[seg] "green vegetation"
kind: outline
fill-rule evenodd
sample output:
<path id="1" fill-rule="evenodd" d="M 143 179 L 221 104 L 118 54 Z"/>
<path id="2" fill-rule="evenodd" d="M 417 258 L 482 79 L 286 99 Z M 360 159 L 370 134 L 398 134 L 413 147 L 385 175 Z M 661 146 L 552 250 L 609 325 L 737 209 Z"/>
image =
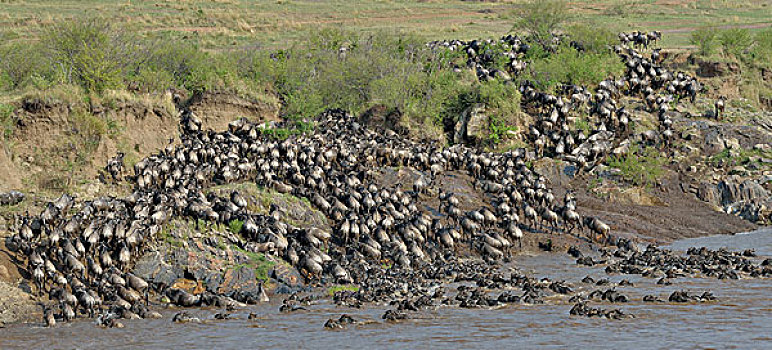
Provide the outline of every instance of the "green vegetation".
<path id="1" fill-rule="evenodd" d="M 132 44 L 133 40 L 124 36 L 108 24 L 95 19 L 91 19 L 85 22 L 69 22 L 46 28 L 42 44 L 41 50 L 46 52 L 42 60 L 49 65 L 50 72 L 46 72 L 53 79 L 59 78 L 66 83 L 80 85 L 87 91 L 102 92 L 107 89 L 114 89 L 120 87 L 122 71 L 131 63 L 129 55 L 137 49 Z"/>
<path id="2" fill-rule="evenodd" d="M 610 47 L 618 41 L 617 34 L 606 28 L 594 25 L 582 24 L 573 24 L 566 31 L 570 39 L 581 44 L 586 52 L 598 54 L 607 53 L 610 51 Z"/>
<path id="3" fill-rule="evenodd" d="M 269 272 L 277 262 L 268 259 L 263 253 L 257 253 L 248 251 L 234 246 L 234 249 L 246 255 L 250 262 L 242 266 L 245 266 L 254 269 L 256 278 L 262 281 L 267 281 L 269 277 Z M 236 268 L 241 267 L 241 266 L 237 266 Z"/>
<path id="4" fill-rule="evenodd" d="M 337 293 L 343 291 L 358 292 L 360 289 L 360 287 L 355 285 L 334 285 L 336 286 L 332 286 L 327 289 L 327 295 L 332 296 Z"/>
<path id="5" fill-rule="evenodd" d="M 580 117 L 575 121 L 574 126 L 577 130 L 582 131 L 582 132 L 585 136 L 589 136 L 592 129 L 592 125 L 591 127 L 590 122 L 586 117 Z"/>
<path id="6" fill-rule="evenodd" d="M 761 150 L 740 148 L 741 149 L 725 149 L 709 158 L 709 163 L 715 167 L 724 166 L 747 165 L 755 162 L 758 163 L 761 158 L 768 158 L 772 157 L 772 152 L 767 151 L 767 152 Z"/>
<path id="7" fill-rule="evenodd" d="M 80 88 L 87 98 L 92 92 L 101 95 L 106 91 L 129 89 L 141 92 L 161 92 L 171 88 L 197 92 L 217 89 L 231 91 L 245 95 L 257 95 L 261 88 L 254 85 L 254 81 L 237 75 L 238 68 L 237 55 L 211 54 L 184 40 L 165 42 L 141 37 L 125 28 L 116 26 L 97 18 L 92 18 L 82 21 L 62 23 L 43 27 L 39 42 L 27 43 L 23 47 L 18 43 L 13 43 L 0 48 L 3 58 L 0 65 L 0 88 L 14 92 L 23 92 L 29 89 L 46 90 L 58 85 L 70 85 Z"/>
<path id="8" fill-rule="evenodd" d="M 16 122 L 13 116 L 13 106 L 6 104 L 0 104 L 0 140 L 4 144 L 10 137 L 13 133 L 15 126 Z"/>
<path id="9" fill-rule="evenodd" d="M 162 241 L 170 246 L 170 247 L 179 248 L 183 247 L 183 240 L 176 238 L 172 232 L 175 230 L 178 230 L 178 221 L 173 221 L 168 223 L 167 223 L 162 227 L 160 232 L 159 232 L 158 236 Z"/>
<path id="10" fill-rule="evenodd" d="M 296 135 L 302 135 L 312 133 L 314 128 L 314 123 L 301 120 L 295 120 L 295 121 L 288 123 L 287 127 L 281 128 L 266 128 L 262 129 L 262 134 L 267 135 L 279 140 L 285 140 L 291 136 Z"/>
<path id="11" fill-rule="evenodd" d="M 538 88 L 552 92 L 560 83 L 568 83 L 587 86 L 594 84 L 613 75 L 620 75 L 624 69 L 623 64 L 610 52 L 601 54 L 589 53 L 579 53 L 575 49 L 567 47 L 560 47 L 557 53 L 533 61 L 524 79 L 531 79 Z"/>
<path id="12" fill-rule="evenodd" d="M 756 107 L 760 106 L 762 98 L 768 99 L 772 98 L 772 82 L 764 78 L 763 70 L 772 69 L 772 28 L 768 28 L 758 31 L 754 34 L 751 30 L 739 28 L 718 29 L 713 27 L 707 27 L 693 32 L 691 42 L 698 46 L 698 54 L 709 60 L 734 63 L 740 66 L 741 78 L 738 85 L 743 87 L 739 90 L 741 96 L 751 101 Z"/>
<path id="13" fill-rule="evenodd" d="M 658 178 L 664 174 L 664 166 L 667 160 L 662 157 L 657 149 L 653 147 L 640 148 L 639 146 L 632 146 L 626 154 L 618 156 L 612 156 L 607 159 L 607 163 L 610 167 L 619 169 L 621 178 L 637 186 L 644 186 L 648 187 L 656 183 Z"/>
<path id="14" fill-rule="evenodd" d="M 513 27 L 512 31 L 524 32 L 545 50 L 551 47 L 552 43 L 552 37 L 569 18 L 568 2 L 564 0 L 531 0 L 518 9 L 517 14 L 519 18 Z"/>
<path id="15" fill-rule="evenodd" d="M 718 36 L 718 39 L 725 54 L 730 54 L 736 56 L 741 56 L 748 50 L 753 43 L 754 39 L 748 29 L 736 28 L 732 28 L 721 31 Z"/>
<path id="16" fill-rule="evenodd" d="M 512 15 L 512 10 L 520 7 L 524 0 L 490 1 L 445 0 L 441 1 L 390 0 L 261 1 L 239 0 L 216 1 L 198 0 L 176 1 L 132 1 L 94 0 L 86 2 L 75 0 L 44 1 L 40 0 L 3 1 L 0 11 L 5 31 L 4 40 L 26 42 L 33 41 L 43 33 L 46 24 L 82 21 L 85 16 L 97 14 L 106 22 L 128 27 L 142 36 L 159 40 L 178 40 L 184 37 L 201 48 L 214 51 L 227 51 L 245 47 L 254 48 L 282 49 L 306 38 L 307 32 L 327 27 L 343 27 L 359 33 L 369 33 L 386 29 L 392 32 L 403 31 L 407 34 L 420 34 L 431 40 L 453 37 L 466 39 L 499 35 L 510 29 L 517 18 Z M 707 24 L 720 25 L 742 25 L 768 23 L 772 10 L 767 1 L 731 0 L 704 0 L 683 2 L 615 0 L 569 1 L 570 23 L 592 21 L 615 32 L 632 28 L 646 30 L 683 29 L 667 35 L 666 42 L 670 47 L 687 44 L 689 32 L 682 30 Z M 399 30 L 392 25 L 399 22 Z"/>
<path id="17" fill-rule="evenodd" d="M 754 45 L 751 49 L 750 54 L 759 64 L 767 68 L 772 68 L 772 27 L 764 30 L 757 33 L 754 38 Z"/>
<path id="18" fill-rule="evenodd" d="M 234 234 L 240 234 L 244 223 L 242 220 L 234 219 L 229 222 L 229 231 Z"/>
<path id="19" fill-rule="evenodd" d="M 517 127 L 512 125 L 516 116 L 520 113 L 520 93 L 513 84 L 506 84 L 496 81 L 481 84 L 477 92 L 479 95 L 479 101 L 483 103 L 488 107 L 489 127 L 489 141 L 493 147 L 504 139 L 509 131 L 516 131 Z"/>
<path id="20" fill-rule="evenodd" d="M 705 27 L 693 32 L 691 36 L 690 42 L 698 47 L 698 54 L 707 58 L 719 58 L 725 60 L 735 60 L 753 66 L 770 67 L 772 62 L 772 28 L 764 29 L 753 34 L 749 29 L 737 28 L 720 29 L 713 27 Z M 717 53 L 721 56 L 716 57 Z"/>
<path id="21" fill-rule="evenodd" d="M 708 56 L 712 55 L 716 52 L 717 48 L 717 33 L 715 29 L 707 27 L 703 27 L 692 32 L 690 39 L 690 44 L 697 46 L 698 50 L 698 54 L 704 56 Z"/>

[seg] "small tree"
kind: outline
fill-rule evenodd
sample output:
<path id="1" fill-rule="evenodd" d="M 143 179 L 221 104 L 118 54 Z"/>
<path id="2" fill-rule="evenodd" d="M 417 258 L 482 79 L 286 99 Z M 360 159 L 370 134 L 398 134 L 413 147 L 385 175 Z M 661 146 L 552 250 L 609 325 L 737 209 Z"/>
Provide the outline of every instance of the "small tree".
<path id="1" fill-rule="evenodd" d="M 43 57 L 40 53 L 41 49 L 40 45 L 31 44 L 27 42 L 18 42 L 0 48 L 0 75 L 4 79 L 0 79 L 0 85 L 4 81 L 9 89 L 16 89 L 21 87 L 31 78 L 33 74 L 40 73 L 42 66 Z"/>
<path id="2" fill-rule="evenodd" d="M 54 69 L 59 70 L 67 83 L 76 83 L 88 91 L 101 92 L 107 89 L 119 87 L 123 82 L 122 75 L 133 54 L 138 51 L 133 40 L 125 36 L 123 32 L 109 23 L 96 18 L 85 21 L 75 22 L 65 22 L 46 28 L 42 38 L 42 42 L 50 53 L 51 63 Z"/>
<path id="3" fill-rule="evenodd" d="M 754 38 L 755 44 L 751 52 L 753 56 L 757 63 L 764 67 L 768 68 L 772 67 L 772 29 L 768 28 L 757 33 Z"/>
<path id="4" fill-rule="evenodd" d="M 692 32 L 690 39 L 690 43 L 697 46 L 699 54 L 703 56 L 708 56 L 712 55 L 715 51 L 717 42 L 717 32 L 716 28 L 705 27 L 696 30 Z"/>
<path id="5" fill-rule="evenodd" d="M 741 56 L 753 43 L 753 37 L 748 29 L 738 28 L 730 28 L 722 31 L 718 38 L 719 42 L 721 43 L 724 54 L 731 54 L 737 57 Z"/>
<path id="6" fill-rule="evenodd" d="M 521 31 L 531 36 L 533 40 L 546 49 L 551 43 L 552 36 L 569 17 L 567 2 L 566 0 L 532 0 L 525 4 L 517 11 L 520 18 L 513 27 L 511 31 Z"/>

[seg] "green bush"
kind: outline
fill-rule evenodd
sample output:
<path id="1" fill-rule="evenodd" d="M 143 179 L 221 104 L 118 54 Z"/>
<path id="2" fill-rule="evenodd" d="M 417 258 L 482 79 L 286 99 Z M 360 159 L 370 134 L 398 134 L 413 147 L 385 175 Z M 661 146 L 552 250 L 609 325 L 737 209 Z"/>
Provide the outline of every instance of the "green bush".
<path id="1" fill-rule="evenodd" d="M 755 33 L 754 40 L 755 43 L 751 53 L 755 62 L 761 66 L 767 68 L 772 68 L 772 27 Z"/>
<path id="2" fill-rule="evenodd" d="M 81 86 L 87 91 L 92 91 L 100 93 L 107 89 L 119 88 L 122 84 L 124 71 L 137 51 L 135 40 L 127 36 L 120 30 L 102 21 L 93 19 L 88 21 L 78 22 L 67 22 L 47 28 L 42 40 L 48 51 L 52 66 L 67 83 L 74 83 Z"/>
<path id="3" fill-rule="evenodd" d="M 568 28 L 567 32 L 572 40 L 582 44 L 587 53 L 593 53 L 597 54 L 606 53 L 610 51 L 609 47 L 617 42 L 618 39 L 616 35 L 608 29 L 597 26 L 592 26 L 576 24 Z"/>
<path id="4" fill-rule="evenodd" d="M 690 44 L 697 46 L 699 54 L 703 56 L 709 56 L 715 53 L 717 48 L 718 41 L 717 36 L 717 29 L 709 27 L 703 27 L 692 32 L 690 39 Z"/>
<path id="5" fill-rule="evenodd" d="M 32 78 L 35 73 L 41 72 L 44 68 L 43 56 L 41 53 L 42 48 L 38 45 L 31 45 L 25 42 L 18 42 L 0 48 L 0 75 L 2 75 L 3 87 L 9 90 L 21 88 L 25 86 Z"/>
<path id="6" fill-rule="evenodd" d="M 484 82 L 479 85 L 478 92 L 479 96 L 476 100 L 487 105 L 489 109 L 493 109 L 499 113 L 500 115 L 508 117 L 513 116 L 520 111 L 520 94 L 515 84 L 506 83 L 496 80 L 497 81 Z"/>
<path id="7" fill-rule="evenodd" d="M 730 54 L 738 57 L 742 56 L 745 52 L 753 44 L 753 37 L 748 29 L 736 28 L 732 28 L 721 31 L 718 37 L 718 41 L 721 43 L 724 54 Z"/>
<path id="8" fill-rule="evenodd" d="M 231 220 L 229 223 L 229 229 L 231 233 L 236 234 L 240 234 L 244 223 L 242 220 L 236 220 Z"/>
<path id="9" fill-rule="evenodd" d="M 296 120 L 292 122 L 288 122 L 285 127 L 279 128 L 265 128 L 261 130 L 263 134 L 270 136 L 278 140 L 284 141 L 288 138 L 293 135 L 300 135 L 312 133 L 314 128 L 314 124 L 310 122 L 306 122 L 301 120 Z"/>
<path id="10" fill-rule="evenodd" d="M 70 122 L 73 129 L 73 133 L 81 143 L 81 145 L 87 153 L 95 151 L 98 146 L 101 139 L 107 132 L 108 127 L 106 121 L 97 116 L 84 112 L 70 114 Z"/>
<path id="11" fill-rule="evenodd" d="M 175 81 L 172 73 L 164 70 L 153 69 L 143 66 L 137 74 L 129 78 L 130 81 L 136 83 L 138 90 L 145 92 L 151 92 L 164 91 L 170 88 L 178 86 Z"/>
<path id="12" fill-rule="evenodd" d="M 649 147 L 641 148 L 637 146 L 632 146 L 626 154 L 617 156 L 611 156 L 607 161 L 608 166 L 619 169 L 621 177 L 626 181 L 638 186 L 650 186 L 656 182 L 664 173 L 664 166 L 667 160 L 662 157 L 657 149 L 653 147 Z"/>
<path id="13" fill-rule="evenodd" d="M 544 58 L 535 57 L 528 70 L 520 79 L 527 79 L 532 81 L 540 90 L 553 91 L 559 84 L 566 83 L 589 86 L 593 85 L 613 75 L 617 76 L 623 73 L 624 67 L 618 58 L 612 53 L 581 53 L 564 45 L 556 53 L 548 55 Z"/>
<path id="14" fill-rule="evenodd" d="M 145 85 L 162 87 L 171 84 L 165 88 L 172 87 L 184 89 L 193 92 L 201 92 L 209 90 L 224 89 L 230 86 L 238 79 L 236 75 L 238 68 L 232 56 L 221 54 L 213 54 L 203 51 L 193 44 L 182 41 L 161 44 L 149 44 L 145 50 L 147 59 L 137 62 L 136 69 L 139 73 L 135 76 L 137 82 Z"/>
<path id="15" fill-rule="evenodd" d="M 336 30 L 328 30 L 312 35 L 306 43 L 275 54 L 271 57 L 253 57 L 246 60 L 248 76 L 274 88 L 284 102 L 283 113 L 285 117 L 298 118 L 314 116 L 327 108 L 341 108 L 357 114 L 376 104 L 383 104 L 398 110 L 410 119 L 421 120 L 439 115 L 447 98 L 454 95 L 458 78 L 451 71 L 435 69 L 437 62 L 421 40 L 410 37 L 379 34 L 360 36 Z M 346 48 L 345 52 L 341 52 L 340 47 Z"/>
<path id="16" fill-rule="evenodd" d="M 585 136 L 590 136 L 591 130 L 592 132 L 592 127 L 589 120 L 585 117 L 580 117 L 575 121 L 574 125 L 575 129 L 582 132 Z"/>
<path id="17" fill-rule="evenodd" d="M 479 101 L 487 106 L 487 111 L 489 119 L 489 141 L 491 146 L 494 146 L 506 137 L 506 132 L 517 130 L 516 126 L 512 125 L 515 117 L 520 111 L 520 94 L 515 84 L 506 84 L 496 81 L 482 83 L 479 88 Z"/>
<path id="18" fill-rule="evenodd" d="M 564 0 L 532 0 L 518 8 L 517 14 L 520 18 L 513 26 L 512 31 L 524 32 L 531 37 L 533 40 L 544 48 L 550 47 L 552 35 L 556 33 L 560 27 L 569 17 L 568 2 Z"/>

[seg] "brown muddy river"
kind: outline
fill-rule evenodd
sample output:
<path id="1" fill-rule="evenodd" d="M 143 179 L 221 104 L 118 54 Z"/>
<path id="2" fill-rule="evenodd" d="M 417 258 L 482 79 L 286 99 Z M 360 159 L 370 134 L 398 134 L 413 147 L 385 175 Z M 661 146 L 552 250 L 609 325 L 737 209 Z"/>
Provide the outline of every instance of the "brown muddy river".
<path id="1" fill-rule="evenodd" d="M 571 303 L 566 299 L 548 298 L 545 305 L 514 305 L 496 309 L 466 309 L 447 307 L 423 311 L 415 318 L 397 323 L 382 322 L 380 317 L 389 306 L 381 305 L 362 310 L 337 307 L 328 300 L 311 306 L 311 310 L 287 314 L 279 314 L 280 295 L 269 303 L 238 310 L 231 315 L 238 319 L 214 320 L 213 315 L 221 310 L 192 309 L 188 312 L 202 319 L 202 323 L 175 324 L 170 321 L 175 310 L 164 311 L 164 319 L 124 321 L 124 329 L 100 329 L 91 321 L 83 320 L 49 329 L 34 325 L 19 325 L 0 330 L 0 349 L 123 349 L 127 348 L 170 349 L 357 348 L 476 348 L 491 349 L 515 346 L 529 348 L 571 348 L 658 349 L 727 348 L 772 349 L 772 279 L 725 280 L 694 278 L 677 278 L 671 286 L 656 285 L 656 280 L 633 275 L 606 275 L 600 267 L 577 266 L 567 254 L 519 257 L 513 264 L 530 275 L 568 281 L 576 289 L 601 288 L 580 283 L 582 277 L 607 278 L 612 282 L 629 279 L 635 287 L 616 287 L 631 299 L 627 304 L 592 303 L 607 309 L 618 308 L 637 317 L 632 319 L 616 320 L 570 316 Z M 772 256 L 772 228 L 747 234 L 707 237 L 676 242 L 670 248 L 674 250 L 705 246 L 713 249 L 724 247 L 734 250 L 755 249 L 760 258 Z M 646 303 L 641 302 L 643 294 L 654 294 L 665 300 L 676 289 L 699 293 L 710 289 L 719 302 L 698 304 Z M 361 321 L 373 321 L 367 324 L 351 325 L 345 330 L 328 330 L 322 327 L 328 318 L 337 318 L 344 312 Z M 246 319 L 250 311 L 261 315 L 257 321 Z"/>

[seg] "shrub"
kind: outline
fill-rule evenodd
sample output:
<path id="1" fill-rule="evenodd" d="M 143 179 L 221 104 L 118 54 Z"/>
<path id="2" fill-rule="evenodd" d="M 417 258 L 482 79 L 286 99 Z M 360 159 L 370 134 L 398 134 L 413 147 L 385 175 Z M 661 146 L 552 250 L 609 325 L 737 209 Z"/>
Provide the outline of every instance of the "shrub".
<path id="1" fill-rule="evenodd" d="M 612 156 L 607 160 L 607 164 L 611 167 L 619 169 L 621 177 L 626 181 L 638 186 L 650 186 L 656 182 L 658 178 L 664 174 L 664 165 L 666 161 L 659 153 L 657 149 L 653 147 L 649 147 L 641 148 L 634 145 L 626 154 L 617 156 Z"/>
<path id="2" fill-rule="evenodd" d="M 135 41 L 128 37 L 121 31 L 102 21 L 93 19 L 88 21 L 76 22 L 67 22 L 47 28 L 42 39 L 50 54 L 51 64 L 68 83 L 78 84 L 88 91 L 101 92 L 121 86 L 123 81 L 123 72 L 131 60 L 131 56 L 137 52 Z"/>
<path id="3" fill-rule="evenodd" d="M 724 54 L 730 54 L 739 57 L 750 47 L 753 42 L 753 39 L 748 29 L 736 28 L 732 28 L 721 31 L 718 37 L 719 42 L 721 43 Z"/>
<path id="4" fill-rule="evenodd" d="M 38 45 L 31 45 L 25 42 L 19 42 L 0 48 L 0 73 L 3 77 L 4 85 L 8 90 L 22 88 L 32 77 L 35 73 L 39 73 L 44 67 L 43 56 L 41 53 L 42 48 Z"/>
<path id="5" fill-rule="evenodd" d="M 175 81 L 172 73 L 165 70 L 155 69 L 144 67 L 143 66 L 137 74 L 129 79 L 131 81 L 137 84 L 137 88 L 141 91 L 146 92 L 151 92 L 164 91 L 170 88 L 178 86 Z"/>
<path id="6" fill-rule="evenodd" d="M 73 129 L 73 135 L 78 142 L 78 151 L 83 152 L 84 156 L 89 154 L 96 150 L 102 138 L 107 132 L 108 127 L 106 121 L 97 116 L 84 112 L 76 112 L 70 114 L 70 123 Z"/>
<path id="7" fill-rule="evenodd" d="M 314 123 L 297 120 L 296 121 L 287 123 L 285 127 L 279 128 L 267 128 L 261 129 L 262 133 L 269 136 L 282 141 L 288 138 L 293 135 L 300 135 L 307 134 L 313 131 Z"/>
<path id="8" fill-rule="evenodd" d="M 515 116 L 520 112 L 520 93 L 514 84 L 505 84 L 497 81 L 482 83 L 479 88 L 479 102 L 486 104 L 489 118 L 489 141 L 492 147 L 504 139 L 508 131 L 512 131 L 518 128 L 513 125 Z"/>
<path id="9" fill-rule="evenodd" d="M 752 50 L 751 49 L 751 54 L 756 62 L 763 67 L 769 68 L 772 67 L 772 28 L 768 28 L 757 33 L 754 38 L 755 44 Z"/>
<path id="10" fill-rule="evenodd" d="M 590 121 L 585 117 L 580 117 L 575 121 L 574 126 L 577 130 L 582 132 L 585 136 L 589 136 L 592 130 L 592 126 L 590 125 Z"/>
<path id="11" fill-rule="evenodd" d="M 341 108 L 356 114 L 375 104 L 385 104 L 400 111 L 411 119 L 422 119 L 440 114 L 444 98 L 452 94 L 456 80 L 451 72 L 434 70 L 436 61 L 432 61 L 429 51 L 421 41 L 412 37 L 377 34 L 360 37 L 350 33 L 333 30 L 327 30 L 310 36 L 305 44 L 275 54 L 270 58 L 251 58 L 247 60 L 247 75 L 272 86 L 281 97 L 284 103 L 283 113 L 285 117 L 296 118 L 315 116 L 326 108 Z M 339 50 L 345 46 L 345 53 Z"/>
<path id="12" fill-rule="evenodd" d="M 237 220 L 231 220 L 229 223 L 229 228 L 230 232 L 237 235 L 241 233 L 241 230 L 244 224 L 245 223 L 241 220 L 235 219 Z"/>
<path id="13" fill-rule="evenodd" d="M 134 78 L 138 83 L 150 86 L 162 86 L 171 84 L 171 87 L 185 89 L 192 92 L 201 92 L 225 87 L 235 80 L 236 64 L 230 56 L 222 54 L 216 55 L 205 52 L 193 44 L 182 41 L 167 43 L 149 43 L 144 50 L 147 57 L 144 61 L 138 61 L 135 68 L 138 73 Z"/>
<path id="14" fill-rule="evenodd" d="M 591 86 L 612 75 L 618 75 L 623 72 L 624 66 L 614 54 L 609 52 L 603 53 L 581 53 L 564 45 L 555 53 L 541 59 L 537 58 L 531 63 L 528 72 L 519 78 L 531 80 L 540 90 L 553 91 L 561 83 Z"/>
<path id="15" fill-rule="evenodd" d="M 552 36 L 569 17 L 567 2 L 564 0 L 531 0 L 520 8 L 518 12 L 520 18 L 515 24 L 512 29 L 514 31 L 521 31 L 526 33 L 536 42 L 544 48 L 550 47 Z"/>
<path id="16" fill-rule="evenodd" d="M 690 39 L 690 43 L 698 47 L 698 53 L 703 56 L 709 56 L 715 53 L 718 44 L 717 37 L 717 32 L 716 28 L 704 27 L 692 32 Z"/>
<path id="17" fill-rule="evenodd" d="M 609 46 L 614 44 L 618 40 L 616 35 L 608 29 L 595 26 L 581 25 L 577 24 L 570 27 L 567 32 L 572 40 L 582 44 L 587 53 L 605 53 L 609 52 Z"/>
<path id="18" fill-rule="evenodd" d="M 517 85 L 504 83 L 497 80 L 496 81 L 484 82 L 479 85 L 478 92 L 479 96 L 476 100 L 487 105 L 489 109 L 491 108 L 497 111 L 501 116 L 508 117 L 514 116 L 516 114 L 520 111 L 520 94 L 516 86 Z"/>

